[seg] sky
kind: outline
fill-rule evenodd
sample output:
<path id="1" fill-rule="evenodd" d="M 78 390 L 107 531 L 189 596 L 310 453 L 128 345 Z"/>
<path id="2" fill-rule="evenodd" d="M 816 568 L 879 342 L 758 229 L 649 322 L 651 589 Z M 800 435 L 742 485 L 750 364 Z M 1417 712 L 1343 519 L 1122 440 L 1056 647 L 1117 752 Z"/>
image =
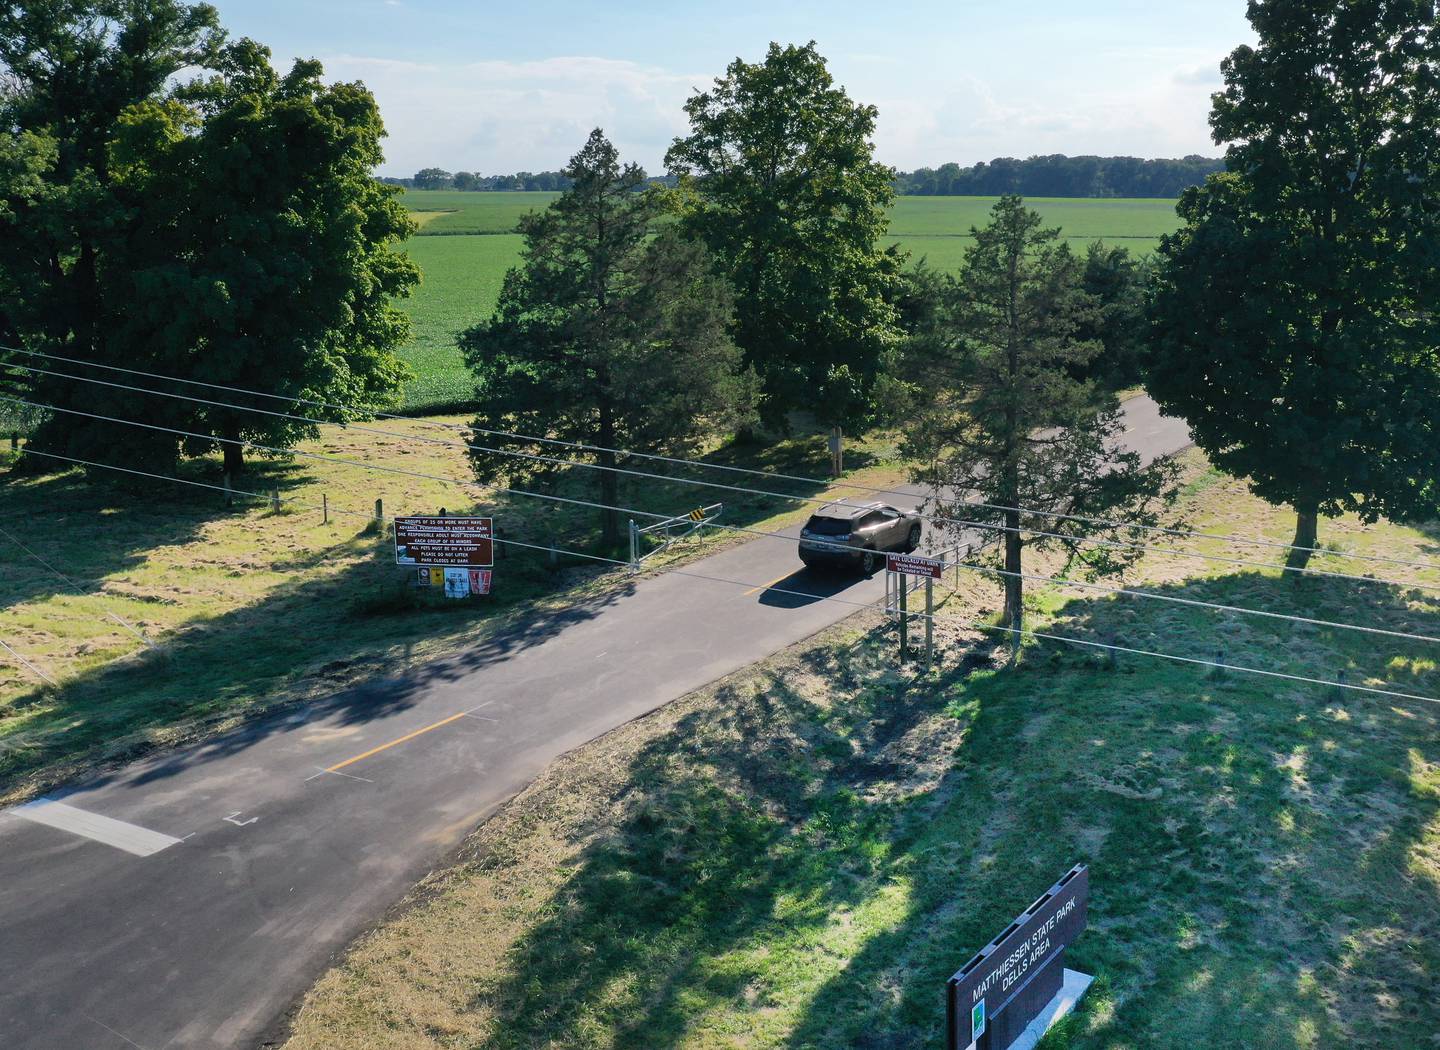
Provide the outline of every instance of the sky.
<path id="1" fill-rule="evenodd" d="M 730 0 L 726 3 L 539 0 L 214 0 L 231 35 L 252 37 L 271 48 L 279 65 L 298 57 L 319 58 L 331 80 L 361 80 L 376 94 L 389 135 L 381 174 L 403 176 L 428 166 L 490 174 L 559 169 L 597 125 L 605 130 L 625 158 L 660 174 L 667 145 L 686 130 L 684 99 L 711 84 L 736 57 L 759 62 L 769 43 L 817 43 L 836 81 L 856 100 L 877 106 L 876 158 L 901 169 L 1051 153 L 1172 157 L 1195 153 L 1218 156 L 1207 125 L 1210 95 L 1219 85 L 1219 62 L 1232 48 L 1253 41 L 1243 0 L 892 0 L 869 3 Z"/>

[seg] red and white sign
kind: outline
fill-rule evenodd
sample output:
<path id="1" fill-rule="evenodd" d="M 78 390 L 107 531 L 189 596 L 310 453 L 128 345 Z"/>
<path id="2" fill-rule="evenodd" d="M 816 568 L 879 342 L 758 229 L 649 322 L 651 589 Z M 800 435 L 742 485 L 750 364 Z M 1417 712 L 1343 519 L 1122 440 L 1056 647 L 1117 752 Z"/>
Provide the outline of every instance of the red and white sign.
<path id="1" fill-rule="evenodd" d="M 473 569 L 493 567 L 493 519 L 486 517 L 426 517 L 412 516 L 395 518 L 396 562 L 402 565 L 453 567 Z"/>
<path id="2" fill-rule="evenodd" d="M 911 555 L 897 554 L 887 554 L 887 571 L 913 576 L 926 577 L 937 580 L 942 579 L 945 566 L 944 561 Z"/>
<path id="3" fill-rule="evenodd" d="M 492 570 L 477 570 L 471 569 L 469 573 L 469 594 L 474 595 L 487 595 L 491 592 Z"/>

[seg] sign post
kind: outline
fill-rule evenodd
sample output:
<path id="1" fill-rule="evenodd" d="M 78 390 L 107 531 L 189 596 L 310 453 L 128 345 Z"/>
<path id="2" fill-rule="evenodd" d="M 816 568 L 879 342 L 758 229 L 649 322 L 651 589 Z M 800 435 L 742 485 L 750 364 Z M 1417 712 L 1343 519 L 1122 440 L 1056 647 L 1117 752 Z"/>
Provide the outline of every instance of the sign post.
<path id="1" fill-rule="evenodd" d="M 905 577 L 910 576 L 924 577 L 926 581 L 926 671 L 930 669 L 933 659 L 933 581 L 943 578 L 944 561 L 907 554 L 887 554 L 886 572 L 896 576 L 899 589 L 900 633 L 900 661 L 905 663 L 908 653 L 908 587 Z"/>
<path id="2" fill-rule="evenodd" d="M 908 588 L 901 578 L 898 597 L 899 611 L 899 660 L 902 665 L 908 660 Z"/>
<path id="3" fill-rule="evenodd" d="M 926 606 L 925 638 L 926 650 L 926 659 L 925 668 L 927 673 L 932 669 L 934 654 L 933 630 L 934 618 L 934 597 L 933 592 L 934 580 L 928 577 L 925 582 Z"/>
<path id="4" fill-rule="evenodd" d="M 1069 1012 L 1094 978 L 1064 968 L 1064 951 L 1085 928 L 1088 902 L 1088 866 L 1076 865 L 965 965 L 947 983 L 947 1050 L 1032 1050 L 1052 1024 Z"/>

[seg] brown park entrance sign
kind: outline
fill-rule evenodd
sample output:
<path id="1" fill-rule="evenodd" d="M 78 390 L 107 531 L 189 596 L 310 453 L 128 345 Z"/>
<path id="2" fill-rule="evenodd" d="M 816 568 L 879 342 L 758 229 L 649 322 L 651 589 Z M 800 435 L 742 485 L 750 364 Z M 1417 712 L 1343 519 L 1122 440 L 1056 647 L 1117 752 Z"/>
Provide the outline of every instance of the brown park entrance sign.
<path id="1" fill-rule="evenodd" d="M 493 567 L 493 519 L 486 517 L 430 517 L 412 516 L 395 518 L 396 563 L 401 565 L 446 567 L 475 569 Z"/>
<path id="2" fill-rule="evenodd" d="M 1085 929 L 1088 901 L 1088 866 L 1076 865 L 949 980 L 947 987 L 947 1050 L 1018 1050 L 1034 1046 L 1050 1025 L 1071 1008 L 1092 979 L 1064 968 L 1065 949 Z"/>
<path id="3" fill-rule="evenodd" d="M 887 571 L 907 575 L 925 577 L 937 580 L 942 579 L 945 563 L 941 560 L 902 554 L 887 554 Z"/>

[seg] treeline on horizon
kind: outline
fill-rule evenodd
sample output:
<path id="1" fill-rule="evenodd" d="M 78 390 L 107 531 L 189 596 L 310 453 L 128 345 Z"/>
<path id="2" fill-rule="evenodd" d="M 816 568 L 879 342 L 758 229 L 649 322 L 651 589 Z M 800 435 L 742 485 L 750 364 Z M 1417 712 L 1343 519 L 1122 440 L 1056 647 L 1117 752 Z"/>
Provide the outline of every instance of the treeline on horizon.
<path id="1" fill-rule="evenodd" d="M 896 194 L 938 196 L 999 196 L 1009 194 L 1037 197 L 1135 198 L 1176 198 L 1187 188 L 1201 184 L 1211 174 L 1224 170 L 1224 160 L 1193 155 L 1171 159 L 1146 159 L 1122 156 L 1109 157 L 1054 154 L 1020 159 L 1003 157 L 965 167 L 949 162 L 935 169 L 923 167 L 911 172 L 897 172 L 894 183 Z M 560 171 L 485 176 L 465 171 L 451 173 L 441 168 L 426 168 L 407 178 L 381 177 L 381 182 L 411 189 L 441 189 L 467 191 L 561 191 L 571 188 L 571 181 Z M 673 186 L 673 176 L 656 176 L 649 182 Z"/>

